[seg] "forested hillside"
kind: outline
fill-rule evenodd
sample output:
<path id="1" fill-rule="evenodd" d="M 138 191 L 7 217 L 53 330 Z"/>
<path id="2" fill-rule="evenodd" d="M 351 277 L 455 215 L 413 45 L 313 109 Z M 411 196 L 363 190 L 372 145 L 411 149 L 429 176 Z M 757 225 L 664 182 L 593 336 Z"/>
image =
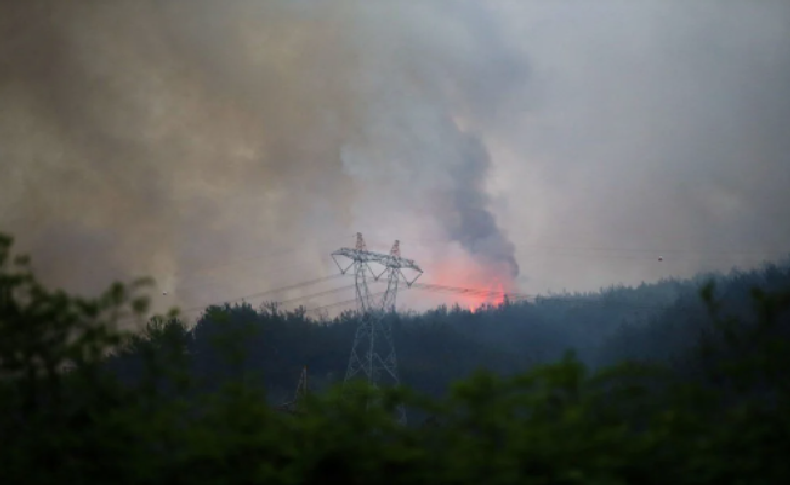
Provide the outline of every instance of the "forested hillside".
<path id="1" fill-rule="evenodd" d="M 310 393 L 291 415 L 274 409 L 276 393 L 294 385 L 300 366 L 307 363 L 320 385 L 340 379 L 355 321 L 351 313 L 330 322 L 312 322 L 299 312 L 258 311 L 248 306 L 210 308 L 191 332 L 174 314 L 144 320 L 146 281 L 112 285 L 101 298 L 89 301 L 45 288 L 30 271 L 28 258 L 11 256 L 9 238 L 0 237 L 0 436 L 0 480 L 4 483 L 184 483 L 243 483 L 554 484 L 701 484 L 786 483 L 790 476 L 785 450 L 790 446 L 790 345 L 790 272 L 785 264 L 744 273 L 736 272 L 698 288 L 697 282 L 668 282 L 631 289 L 617 287 L 583 299 L 563 297 L 474 313 L 440 310 L 421 315 L 393 315 L 405 384 L 442 398 L 431 399 L 406 390 L 377 392 L 360 387 Z M 392 407 L 403 401 L 416 416 L 431 416 L 430 425 L 399 426 L 392 418 Z M 132 318 L 141 322 L 142 335 L 117 331 L 117 323 Z M 600 368 L 594 370 L 563 349 L 575 346 Z M 635 320 L 623 297 L 651 310 Z M 481 366 L 494 372 L 472 372 Z"/>
<path id="2" fill-rule="evenodd" d="M 391 314 L 387 316 L 393 329 L 403 384 L 437 397 L 445 394 L 451 384 L 482 368 L 504 375 L 522 372 L 537 364 L 554 362 L 572 349 L 582 361 L 593 367 L 613 364 L 624 359 L 637 359 L 677 365 L 691 365 L 679 362 L 697 342 L 710 323 L 705 304 L 699 298 L 700 287 L 709 280 L 716 283 L 716 296 L 725 313 L 745 319 L 752 311 L 751 289 L 756 286 L 772 292 L 790 286 L 790 264 L 781 263 L 746 272 L 734 270 L 728 274 L 703 275 L 691 280 L 669 280 L 635 287 L 613 286 L 596 293 L 549 295 L 530 303 L 511 303 L 473 313 L 456 307 L 442 307 L 423 313 Z M 303 365 L 308 367 L 313 386 L 320 388 L 343 379 L 357 321 L 355 312 L 349 311 L 332 320 L 312 320 L 302 311 L 280 311 L 272 304 L 259 309 L 246 304 L 227 305 L 209 307 L 184 339 L 194 358 L 194 372 L 213 385 L 221 383 L 222 357 L 212 342 L 229 329 L 244 329 L 245 335 L 241 351 L 246 369 L 259 373 L 274 401 L 288 398 L 293 393 Z M 114 364 L 128 374 L 129 364 L 135 357 L 127 355 Z"/>

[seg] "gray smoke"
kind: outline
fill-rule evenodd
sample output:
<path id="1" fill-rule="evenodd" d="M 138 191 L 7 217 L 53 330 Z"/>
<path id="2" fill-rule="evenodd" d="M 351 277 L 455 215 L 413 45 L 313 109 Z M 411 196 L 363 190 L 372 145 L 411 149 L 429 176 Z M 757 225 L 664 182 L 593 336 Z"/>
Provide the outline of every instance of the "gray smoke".
<path id="1" fill-rule="evenodd" d="M 497 274 L 509 280 L 519 275 L 514 246 L 496 220 L 486 186 L 492 167 L 490 155 L 480 136 L 469 129 L 462 129 L 436 101 L 436 96 L 423 100 L 415 100 L 411 107 L 399 99 L 401 105 L 398 110 L 384 108 L 373 111 L 374 117 L 367 129 L 364 144 L 355 144 L 344 151 L 343 159 L 349 171 L 359 180 L 364 180 L 371 189 L 362 199 L 369 201 L 382 193 L 393 194 L 382 199 L 388 203 L 397 199 L 397 207 L 372 206 L 367 201 L 366 206 L 374 214 L 389 214 L 394 209 L 404 211 L 410 220 L 393 227 L 407 227 L 415 224 L 417 213 L 426 218 L 425 225 L 433 228 L 432 234 L 440 240 L 457 242 L 471 257 L 491 275 Z M 387 163 L 371 164 L 369 160 L 381 160 Z M 380 224 L 393 224 L 389 217 Z M 373 226 L 376 220 L 372 220 L 367 226 Z M 399 129 L 387 129 L 394 126 Z"/>
<path id="2" fill-rule="evenodd" d="M 461 166 L 456 172 L 457 184 L 449 193 L 443 194 L 446 201 L 445 210 L 450 216 L 445 227 L 451 238 L 460 242 L 470 253 L 483 259 L 485 265 L 505 266 L 508 273 L 513 279 L 519 275 L 519 267 L 515 257 L 515 247 L 498 226 L 495 217 L 489 209 L 490 201 L 485 189 L 484 184 L 490 163 L 490 156 L 478 137 L 469 136 L 462 146 Z"/>
<path id="3" fill-rule="evenodd" d="M 629 2 L 604 1 L 575 4 L 509 3 L 502 13 L 503 29 L 513 28 L 524 41 L 532 70 L 530 111 L 486 127 L 487 140 L 503 175 L 496 181 L 501 191 L 512 195 L 508 211 L 499 218 L 517 244 L 517 258 L 532 276 L 540 275 L 523 290 L 594 289 L 613 281 L 638 284 L 664 277 L 690 276 L 699 271 L 747 268 L 787 255 L 790 243 L 790 139 L 787 135 L 790 117 L 790 3 L 778 1 L 754 2 L 681 1 Z"/>
<path id="4" fill-rule="evenodd" d="M 153 275 L 165 286 L 186 287 L 191 269 L 298 247 L 293 260 L 304 264 L 301 272 L 280 264 L 266 274 L 245 272 L 245 264 L 228 269 L 214 288 L 190 289 L 186 298 L 196 301 L 234 296 L 281 283 L 284 273 L 291 279 L 308 276 L 310 266 L 324 262 L 317 254 L 327 253 L 381 209 L 365 202 L 364 177 L 357 177 L 346 155 L 357 152 L 365 169 L 379 179 L 392 179 L 402 169 L 410 181 L 423 180 L 406 188 L 378 187 L 372 199 L 393 202 L 404 189 L 412 193 L 406 211 L 422 208 L 476 256 L 516 268 L 513 251 L 488 210 L 483 184 L 490 161 L 481 142 L 468 143 L 469 136 L 451 120 L 459 115 L 478 122 L 492 116 L 519 73 L 485 8 L 461 1 L 451 13 L 443 2 L 383 2 L 197 1 L 112 0 L 106 2 L 41 0 L 36 2 L 2 2 L 0 18 L 0 227 L 17 235 L 22 250 L 33 253 L 39 272 L 52 283 L 91 293 L 110 281 L 140 274 Z M 409 150 L 414 155 L 411 166 L 398 163 Z M 444 187 L 434 193 L 432 183 Z"/>
<path id="5" fill-rule="evenodd" d="M 393 239 L 402 239 L 404 253 L 429 267 L 433 257 L 454 254 L 456 242 L 481 266 L 493 266 L 518 277 L 531 293 L 551 288 L 588 289 L 613 282 L 634 282 L 758 262 L 790 247 L 788 124 L 790 120 L 790 9 L 785 2 L 598 2 L 587 4 L 497 1 L 395 0 L 258 0 L 167 2 L 151 0 L 0 2 L 0 229 L 12 231 L 49 281 L 92 292 L 112 279 L 151 274 L 188 305 L 235 297 L 312 278 L 331 269 L 325 255 L 363 231 L 373 249 L 387 250 Z"/>
<path id="6" fill-rule="evenodd" d="M 353 77 L 352 50 L 335 34 L 344 30 L 341 20 L 317 7 L 320 20 L 286 6 L 287 2 L 234 2 L 233 7 L 221 7 L 215 2 L 169 3 L 131 0 L 101 2 L 3 2 L 0 10 L 0 105 L 0 226 L 18 236 L 22 249 L 33 253 L 40 273 L 53 283 L 92 293 L 112 280 L 146 273 L 166 280 L 195 266 L 209 266 L 299 244 L 300 219 L 322 204 L 333 207 L 332 218 L 322 220 L 326 228 L 347 224 L 346 215 L 353 198 L 338 158 L 345 131 L 355 129 L 356 99 L 339 74 L 345 70 Z M 231 296 L 274 281 L 273 275 L 226 283 L 225 293 Z"/>

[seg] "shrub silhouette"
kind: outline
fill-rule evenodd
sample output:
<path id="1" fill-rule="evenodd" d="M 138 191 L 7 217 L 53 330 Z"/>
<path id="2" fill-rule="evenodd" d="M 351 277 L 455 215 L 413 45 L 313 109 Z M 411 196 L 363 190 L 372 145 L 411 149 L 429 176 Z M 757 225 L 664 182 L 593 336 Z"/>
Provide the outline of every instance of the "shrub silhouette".
<path id="1" fill-rule="evenodd" d="M 788 293 L 753 292 L 754 318 L 749 321 L 718 315 L 711 285 L 701 292 L 711 311 L 711 321 L 689 361 L 700 371 L 691 377 L 656 366 L 627 361 L 592 373 L 570 352 L 558 363 L 535 366 L 528 372 L 506 378 L 482 371 L 455 385 L 449 397 L 437 401 L 403 389 L 376 391 L 359 385 L 356 393 L 340 387 L 307 398 L 297 416 L 276 411 L 267 402 L 263 388 L 231 353 L 222 386 L 205 386 L 194 380 L 192 340 L 176 313 L 144 320 L 146 280 L 113 285 L 98 299 L 83 299 L 45 288 L 34 276 L 27 258 L 12 256 L 12 238 L 0 235 L 0 444 L 0 479 L 1 483 L 294 484 L 330 483 L 365 484 L 663 484 L 790 483 L 786 451 L 790 442 L 790 351 L 787 347 Z M 399 401 L 431 414 L 431 426 L 401 427 L 394 422 L 391 411 Z M 132 377 L 119 374 L 112 364 L 132 358 L 139 371 Z M 138 321 L 139 333 L 119 331 L 121 320 Z M 226 337 L 245 338 L 237 326 L 228 324 Z"/>

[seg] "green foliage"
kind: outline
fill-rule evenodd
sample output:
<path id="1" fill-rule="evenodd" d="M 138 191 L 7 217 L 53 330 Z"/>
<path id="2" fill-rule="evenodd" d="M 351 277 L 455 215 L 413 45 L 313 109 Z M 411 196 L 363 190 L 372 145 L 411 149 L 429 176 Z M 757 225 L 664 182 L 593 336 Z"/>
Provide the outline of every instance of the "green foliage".
<path id="1" fill-rule="evenodd" d="M 482 370 L 454 385 L 448 397 L 435 399 L 404 389 L 376 391 L 360 384 L 308 396 L 294 415 L 270 407 L 263 386 L 250 379 L 246 361 L 251 341 L 260 354 L 277 334 L 251 325 L 262 317 L 246 306 L 210 309 L 202 324 L 189 332 L 176 312 L 142 320 L 148 302 L 141 293 L 148 281 L 112 285 L 103 296 L 92 301 L 45 289 L 31 273 L 28 258 L 12 258 L 10 238 L 0 235 L 0 437 L 0 479 L 1 483 L 298 484 L 322 483 L 433 484 L 785 484 L 790 477 L 785 453 L 790 443 L 790 354 L 787 347 L 787 321 L 790 299 L 788 291 L 753 291 L 753 320 L 725 315 L 712 285 L 701 293 L 711 313 L 710 325 L 702 327 L 700 344 L 688 356 L 702 373 L 691 376 L 668 367 L 630 361 L 592 371 L 571 351 L 555 363 L 534 364 L 529 371 L 504 377 Z M 394 407 L 401 402 L 432 415 L 434 426 L 398 426 L 392 418 Z M 225 365 L 226 372 L 209 385 L 201 381 L 205 368 Z M 305 325 L 304 314 L 266 321 L 271 325 Z M 226 349 L 224 364 L 201 343 L 209 340 Z M 138 333 L 120 332 L 118 322 L 130 318 L 139 320 Z"/>

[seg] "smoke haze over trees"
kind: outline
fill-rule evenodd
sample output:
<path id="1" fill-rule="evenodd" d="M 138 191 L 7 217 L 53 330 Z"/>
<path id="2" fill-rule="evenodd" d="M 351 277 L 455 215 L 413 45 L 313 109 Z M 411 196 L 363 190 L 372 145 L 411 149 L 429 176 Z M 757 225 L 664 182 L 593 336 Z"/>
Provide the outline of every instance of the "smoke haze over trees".
<path id="1" fill-rule="evenodd" d="M 614 286 L 592 293 L 547 295 L 534 302 L 505 304 L 474 313 L 459 307 L 442 307 L 426 312 L 391 313 L 387 317 L 393 330 L 402 382 L 412 388 L 437 397 L 445 395 L 454 382 L 467 378 L 481 368 L 503 375 L 511 375 L 559 360 L 569 349 L 592 368 L 614 365 L 625 359 L 673 366 L 682 376 L 695 371 L 700 364 L 686 358 L 711 327 L 705 304 L 699 298 L 700 287 L 711 279 L 716 283 L 715 297 L 722 302 L 721 314 L 747 320 L 752 310 L 751 291 L 755 286 L 766 292 L 775 292 L 790 286 L 790 264 L 786 261 L 748 272 L 735 271 L 725 274 L 698 275 L 695 279 L 670 279 L 654 284 L 643 284 L 636 287 Z M 300 311 L 279 310 L 274 307 L 254 308 L 246 303 L 207 308 L 193 329 L 188 346 L 196 359 L 196 372 L 217 386 L 237 371 L 223 364 L 222 351 L 215 350 L 216 337 L 223 335 L 246 335 L 240 350 L 246 370 L 259 373 L 275 404 L 282 402 L 294 392 L 301 369 L 307 366 L 314 389 L 323 389 L 344 379 L 351 344 L 359 321 L 355 311 L 348 311 L 333 319 L 317 319 Z M 782 326 L 777 338 L 788 338 L 786 326 Z M 130 369 L 122 360 L 116 363 L 120 369 Z"/>
<path id="2" fill-rule="evenodd" d="M 657 2 L 628 5 L 613 1 L 573 7 L 541 2 L 455 2 L 450 10 L 443 1 L 198 1 L 183 3 L 125 0 L 103 2 L 42 0 L 34 2 L 2 2 L 0 17 L 0 226 L 16 234 L 20 245 L 33 253 L 44 280 L 80 291 L 97 292 L 106 281 L 136 275 L 153 275 L 170 297 L 153 303 L 161 310 L 172 304 L 194 306 L 310 279 L 332 269 L 327 254 L 362 230 L 375 248 L 386 250 L 395 238 L 426 270 L 427 282 L 461 266 L 465 286 L 478 286 L 519 273 L 510 284 L 525 292 L 592 290 L 615 280 L 630 284 L 737 266 L 749 267 L 782 255 L 790 243 L 788 186 L 790 50 L 790 9 L 785 3 Z M 198 286 L 190 273 L 204 271 Z"/>
<path id="3" fill-rule="evenodd" d="M 702 276 L 695 281 L 675 280 L 635 288 L 613 287 L 599 294 L 561 295 L 532 304 L 511 304 L 479 313 L 442 309 L 422 315 L 391 315 L 403 345 L 402 361 L 409 380 L 426 393 L 446 395 L 447 385 L 480 364 L 489 368 L 452 385 L 449 395 L 434 400 L 405 391 L 350 394 L 351 387 L 304 395 L 290 414 L 274 408 L 278 387 L 296 360 L 307 361 L 320 372 L 335 368 L 335 348 L 353 332 L 353 314 L 328 322 L 309 322 L 301 312 L 256 311 L 247 305 L 209 309 L 191 333 L 174 314 L 144 320 L 146 301 L 139 291 L 146 283 L 114 284 L 96 300 L 76 298 L 40 285 L 27 259 L 9 251 L 11 240 L 0 233 L 0 433 L 0 468 L 11 483 L 174 483 L 315 483 L 326 483 L 327 478 L 355 483 L 530 483 L 594 481 L 624 483 L 785 483 L 790 476 L 785 453 L 789 431 L 787 373 L 790 369 L 790 265 L 787 261 L 754 271 Z M 622 360 L 625 351 L 639 354 L 640 359 L 592 370 L 567 352 L 558 362 L 553 355 L 565 341 L 609 359 Z M 389 404 L 403 401 L 413 409 L 411 426 L 396 425 Z M 118 317 L 126 315 L 144 324 L 142 334 L 117 333 Z M 626 320 L 625 303 L 648 310 L 645 319 Z M 599 324 L 622 317 L 620 329 Z"/>
<path id="4" fill-rule="evenodd" d="M 790 375 L 790 3 L 659 0 L 654 2 L 547 2 L 540 0 L 190 0 L 14 0 L 0 3 L 0 437 L 0 483 L 367 483 L 609 483 L 664 484 L 789 483 Z M 370 250 L 386 253 L 394 241 L 426 271 L 420 284 L 398 294 L 396 311 L 389 312 L 402 384 L 416 390 L 385 390 L 357 400 L 341 386 L 360 315 L 354 312 L 350 277 L 338 275 L 330 253 L 351 246 L 361 230 Z M 304 366 L 313 390 L 289 416 L 273 406 L 291 399 Z M 409 408 L 409 427 L 395 426 L 386 405 L 404 401 Z M 157 285 L 113 283 L 151 275 Z M 488 290 L 498 292 L 497 304 L 478 308 Z"/>

